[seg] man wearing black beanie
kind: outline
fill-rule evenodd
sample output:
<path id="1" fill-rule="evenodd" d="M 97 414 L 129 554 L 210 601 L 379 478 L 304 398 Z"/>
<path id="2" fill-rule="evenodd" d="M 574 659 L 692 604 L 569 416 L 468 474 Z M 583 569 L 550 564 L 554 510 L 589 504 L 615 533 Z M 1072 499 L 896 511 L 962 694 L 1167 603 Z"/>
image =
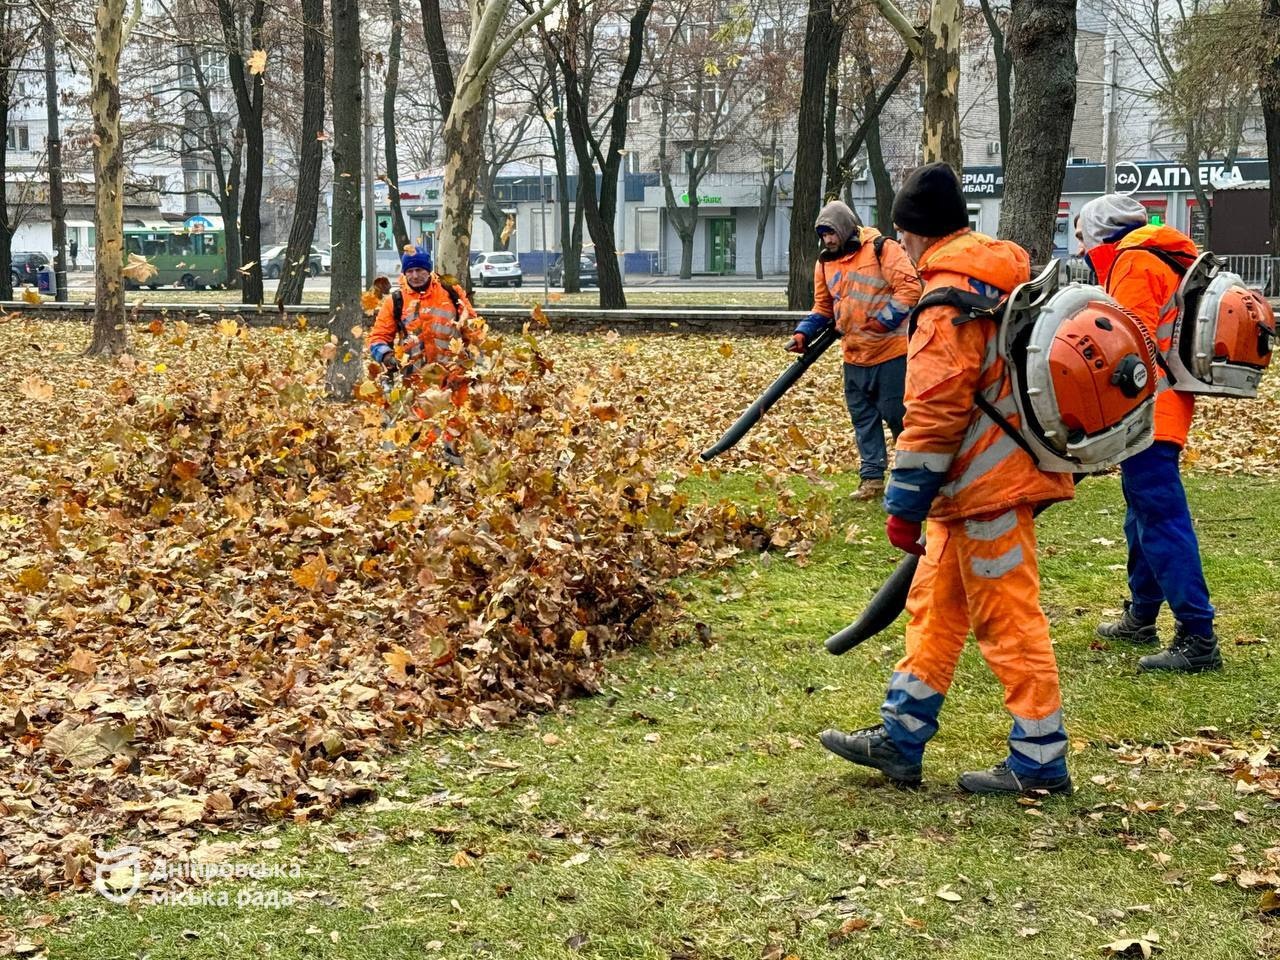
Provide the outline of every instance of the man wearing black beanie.
<path id="1" fill-rule="evenodd" d="M 984 658 L 1005 688 L 1005 704 L 1013 719 L 1008 757 L 990 769 L 963 773 L 959 786 L 974 793 L 1071 792 L 1058 675 L 1046 617 L 1040 606 L 1033 510 L 1040 504 L 1071 498 L 1074 488 L 1069 474 L 1047 473 L 974 402 L 977 393 L 1014 421 L 1010 376 L 995 348 L 996 321 L 972 317 L 950 303 L 937 303 L 915 311 L 908 345 L 904 421 L 885 498 L 887 539 L 902 550 L 922 556 L 907 601 L 906 655 L 895 668 L 878 725 L 849 733 L 828 729 L 819 737 L 825 748 L 854 763 L 872 767 L 898 782 L 919 783 L 925 744 L 938 732 L 938 717 L 969 631 L 974 633 Z M 1029 278 L 1029 255 L 1017 245 L 972 232 L 960 182 L 949 166 L 935 162 L 912 171 L 894 201 L 893 216 L 906 252 L 916 264 L 925 288 L 920 303 L 950 288 L 997 302 Z"/>

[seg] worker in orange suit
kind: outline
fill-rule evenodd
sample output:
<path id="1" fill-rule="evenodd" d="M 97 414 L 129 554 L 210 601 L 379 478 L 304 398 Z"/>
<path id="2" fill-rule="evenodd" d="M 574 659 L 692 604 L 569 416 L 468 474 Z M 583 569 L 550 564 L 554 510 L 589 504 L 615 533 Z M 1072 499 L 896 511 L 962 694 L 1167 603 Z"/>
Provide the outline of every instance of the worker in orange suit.
<path id="1" fill-rule="evenodd" d="M 824 248 L 815 264 L 813 308 L 794 331 L 788 350 L 802 354 L 807 342 L 833 322 L 842 335 L 844 395 L 854 428 L 859 454 L 859 486 L 853 495 L 856 500 L 877 500 L 884 494 L 887 453 L 884 432 L 886 425 L 895 439 L 901 434 L 907 346 L 906 320 L 922 291 L 919 277 L 901 245 L 860 224 L 854 210 L 839 200 L 824 205 L 814 224 Z"/>
<path id="2" fill-rule="evenodd" d="M 1009 375 L 994 346 L 998 327 L 992 319 L 972 319 L 955 306 L 939 305 L 917 310 L 909 336 L 904 421 L 885 498 L 888 538 L 897 548 L 922 556 L 907 601 L 906 655 L 895 667 L 877 726 L 848 733 L 828 729 L 819 737 L 826 748 L 847 760 L 882 771 L 892 780 L 915 785 L 921 780 L 924 746 L 938 732 L 938 717 L 970 629 L 987 664 L 1003 685 L 1005 704 L 1013 719 L 1008 756 L 990 769 L 963 773 L 959 786 L 972 793 L 1072 792 L 1057 670 L 1046 617 L 1041 608 L 1033 511 L 1039 505 L 1073 497 L 1071 475 L 1041 471 L 1028 454 L 974 403 L 979 392 L 1016 426 Z M 1029 279 L 1029 256 L 1020 246 L 972 232 L 960 184 L 950 166 L 935 162 L 912 171 L 894 200 L 894 223 L 924 283 L 925 293 L 947 287 L 998 300 Z"/>
<path id="3" fill-rule="evenodd" d="M 1157 386 L 1153 445 L 1120 463 L 1122 487 L 1127 507 L 1124 529 L 1128 546 L 1128 582 L 1130 594 L 1120 619 L 1100 624 L 1096 632 L 1104 638 L 1138 644 L 1159 643 L 1156 621 L 1161 606 L 1167 602 L 1176 622 L 1169 648 L 1139 658 L 1139 669 L 1190 672 L 1221 669 L 1222 659 L 1214 626 L 1215 615 L 1203 570 L 1199 546 L 1178 467 L 1194 411 L 1194 395 L 1180 391 L 1161 370 Z M 1178 306 L 1175 296 L 1184 274 L 1198 254 L 1193 240 L 1167 225 L 1148 225 L 1145 206 L 1130 197 L 1112 193 L 1095 199 L 1082 208 L 1079 219 L 1080 240 L 1089 264 L 1108 293 L 1143 322 L 1162 354 L 1169 352 Z"/>
<path id="4" fill-rule="evenodd" d="M 463 289 L 435 275 L 430 253 L 422 248 L 407 248 L 401 259 L 401 272 L 398 287 L 384 297 L 370 335 L 370 355 L 389 375 L 404 374 L 418 382 L 426 382 L 450 391 L 454 406 L 460 407 L 466 402 L 468 384 L 463 352 L 466 345 L 483 336 L 478 326 L 466 322 L 477 316 Z M 445 449 L 450 460 L 457 457 L 452 445 L 460 434 L 460 421 L 451 420 L 446 428 Z"/>

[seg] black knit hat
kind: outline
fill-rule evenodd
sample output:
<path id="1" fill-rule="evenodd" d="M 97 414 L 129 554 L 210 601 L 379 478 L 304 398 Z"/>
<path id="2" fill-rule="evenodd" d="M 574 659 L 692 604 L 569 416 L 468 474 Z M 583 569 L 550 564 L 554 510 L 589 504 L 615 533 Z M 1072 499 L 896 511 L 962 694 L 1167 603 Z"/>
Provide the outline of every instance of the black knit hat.
<path id="1" fill-rule="evenodd" d="M 942 237 L 969 226 L 968 212 L 959 179 L 950 166 L 943 162 L 935 162 L 918 167 L 909 173 L 896 195 L 892 210 L 892 220 L 900 229 L 926 237 Z"/>

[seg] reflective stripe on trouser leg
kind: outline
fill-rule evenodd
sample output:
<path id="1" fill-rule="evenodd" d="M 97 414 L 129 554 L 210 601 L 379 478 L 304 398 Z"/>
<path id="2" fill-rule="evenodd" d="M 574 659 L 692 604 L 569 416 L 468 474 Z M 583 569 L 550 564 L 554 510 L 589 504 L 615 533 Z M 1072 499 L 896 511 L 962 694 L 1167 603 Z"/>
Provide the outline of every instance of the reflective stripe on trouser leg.
<path id="1" fill-rule="evenodd" d="M 920 560 L 907 600 L 907 609 L 910 616 L 905 638 L 906 654 L 896 667 L 881 713 L 886 729 L 896 745 L 910 759 L 919 761 L 924 745 L 937 731 L 937 718 L 969 631 L 962 585 L 954 548 L 949 545 L 949 525 L 929 520 L 926 531 L 926 555 Z"/>
<path id="2" fill-rule="evenodd" d="M 943 695 L 918 678 L 908 673 L 894 672 L 881 711 L 884 725 L 894 743 L 907 758 L 916 762 L 921 760 L 925 744 L 936 734 L 938 727 L 937 719 L 944 699 Z"/>
<path id="3" fill-rule="evenodd" d="M 1022 506 L 1006 513 L 981 519 L 973 531 L 986 539 L 971 537 L 964 523 L 957 523 L 952 532 L 968 609 L 968 617 L 986 663 L 1005 688 L 1005 704 L 1014 721 L 1009 738 L 1009 767 L 1020 777 L 1058 778 L 1066 774 L 1065 760 L 1067 739 L 1061 716 L 1061 699 L 1056 661 L 1051 644 L 1048 621 L 1039 604 L 1039 584 L 1034 523 L 1031 506 Z M 1016 522 L 1010 525 L 1007 513 L 1012 513 Z"/>
<path id="4" fill-rule="evenodd" d="M 1067 738 L 1060 708 L 1046 718 L 1035 720 L 1014 716 L 1013 728 L 1009 736 L 1010 756 L 1010 766 L 1020 775 L 1030 773 L 1045 777 L 1060 777 L 1066 774 L 1065 758 L 1067 747 Z"/>

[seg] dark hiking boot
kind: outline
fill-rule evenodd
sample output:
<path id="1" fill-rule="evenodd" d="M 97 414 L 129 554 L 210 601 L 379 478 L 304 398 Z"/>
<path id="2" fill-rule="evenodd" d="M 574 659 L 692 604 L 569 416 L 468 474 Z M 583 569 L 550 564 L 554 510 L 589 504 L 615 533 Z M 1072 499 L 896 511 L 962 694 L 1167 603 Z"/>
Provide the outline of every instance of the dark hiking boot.
<path id="1" fill-rule="evenodd" d="M 922 778 L 922 764 L 908 760 L 894 743 L 883 726 L 879 725 L 846 733 L 833 729 L 823 731 L 819 738 L 825 749 L 851 762 L 879 770 L 887 777 L 896 782 L 909 785 L 918 785 Z"/>
<path id="2" fill-rule="evenodd" d="M 1135 644 L 1156 643 L 1159 639 L 1156 626 L 1154 621 L 1148 622 L 1141 621 L 1132 614 L 1130 601 L 1125 601 L 1123 613 L 1119 620 L 1099 624 L 1095 634 L 1104 639 L 1122 641 Z"/>
<path id="3" fill-rule="evenodd" d="M 1180 623 L 1176 623 L 1174 636 L 1168 648 L 1158 653 L 1142 657 L 1139 661 L 1139 671 L 1163 670 L 1185 672 L 1197 672 L 1222 669 L 1222 659 L 1216 635 L 1202 636 L 1190 635 Z"/>
<path id="4" fill-rule="evenodd" d="M 1009 768 L 1007 760 L 1003 760 L 988 770 L 964 772 L 959 778 L 958 785 L 964 791 L 975 794 L 1029 794 L 1040 793 L 1069 795 L 1073 793 L 1073 785 L 1069 774 L 1057 779 L 1020 777 Z"/>

